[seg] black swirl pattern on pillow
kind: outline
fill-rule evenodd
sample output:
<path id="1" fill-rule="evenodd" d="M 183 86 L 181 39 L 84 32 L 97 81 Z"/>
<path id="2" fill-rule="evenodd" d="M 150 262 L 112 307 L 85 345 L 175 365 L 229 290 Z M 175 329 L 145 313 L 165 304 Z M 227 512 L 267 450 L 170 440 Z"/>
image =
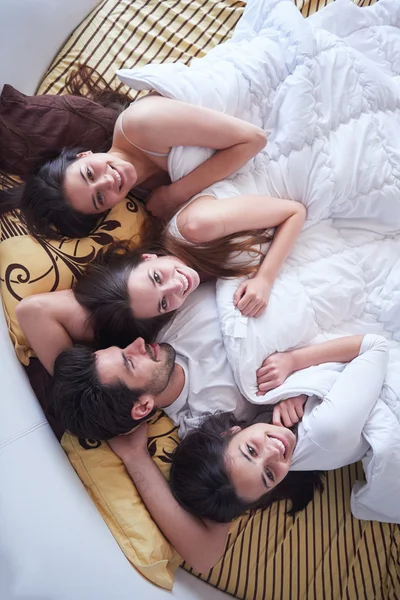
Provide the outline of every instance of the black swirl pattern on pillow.
<path id="1" fill-rule="evenodd" d="M 60 281 L 59 265 L 61 261 L 67 267 L 71 274 L 71 287 L 76 279 L 82 274 L 86 266 L 93 260 L 100 248 L 108 245 L 114 241 L 112 233 L 117 231 L 121 226 L 121 221 L 108 219 L 108 213 L 104 213 L 98 226 L 86 239 L 77 239 L 71 248 L 70 240 L 48 240 L 39 236 L 31 236 L 45 252 L 49 261 L 42 273 L 37 274 L 33 277 L 27 265 L 17 261 L 10 263 L 5 270 L 4 277 L 0 277 L 0 283 L 6 286 L 10 294 L 18 301 L 27 295 L 25 291 L 21 296 L 21 284 L 27 285 L 36 284 L 42 279 L 52 277 L 52 285 L 47 284 L 47 291 L 54 291 L 58 288 Z M 23 220 L 17 210 L 0 216 L 0 243 L 11 238 L 29 235 Z M 136 200 L 127 197 L 126 208 L 130 213 L 137 213 L 139 209 Z M 83 242 L 87 246 L 87 238 L 93 242 L 88 251 L 82 254 L 80 250 Z"/>

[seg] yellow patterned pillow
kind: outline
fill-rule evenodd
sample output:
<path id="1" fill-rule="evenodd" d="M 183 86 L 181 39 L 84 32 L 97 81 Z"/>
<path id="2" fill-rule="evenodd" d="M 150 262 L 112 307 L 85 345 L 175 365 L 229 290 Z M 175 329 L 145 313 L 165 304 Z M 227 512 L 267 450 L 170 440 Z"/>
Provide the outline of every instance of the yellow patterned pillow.
<path id="1" fill-rule="evenodd" d="M 182 560 L 162 534 L 148 512 L 121 461 L 112 451 L 107 443 L 93 442 L 86 440 L 79 440 L 69 434 L 64 434 L 61 443 L 71 463 L 106 523 L 128 560 L 146 577 L 154 583 L 166 589 L 172 589 L 174 574 Z M 164 476 L 168 479 L 171 461 L 170 456 L 179 441 L 177 430 L 168 417 L 159 411 L 152 419 L 148 431 L 148 447 L 151 455 Z"/>
<path id="2" fill-rule="evenodd" d="M 15 313 L 16 306 L 21 299 L 34 294 L 71 288 L 77 276 L 81 274 L 87 264 L 93 260 L 99 250 L 115 240 L 131 240 L 139 245 L 145 213 L 139 204 L 132 200 L 126 200 L 115 207 L 107 216 L 103 217 L 98 227 L 89 237 L 76 240 L 53 241 L 34 238 L 28 234 L 26 229 L 19 219 L 18 212 L 9 213 L 0 217 L 0 276 L 2 301 L 11 338 L 15 346 L 17 355 L 23 364 L 27 365 L 33 352 L 29 347 L 16 318 Z"/>

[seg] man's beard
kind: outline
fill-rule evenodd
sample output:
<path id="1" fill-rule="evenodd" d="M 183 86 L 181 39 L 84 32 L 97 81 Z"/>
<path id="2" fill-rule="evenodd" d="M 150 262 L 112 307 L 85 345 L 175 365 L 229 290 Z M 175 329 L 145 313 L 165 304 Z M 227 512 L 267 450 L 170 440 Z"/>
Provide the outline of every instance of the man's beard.
<path id="1" fill-rule="evenodd" d="M 176 353 L 174 348 L 170 344 L 164 343 L 159 344 L 160 351 L 164 351 L 165 356 L 163 359 L 162 365 L 160 365 L 154 378 L 151 385 L 151 389 L 148 390 L 150 394 L 156 395 L 160 394 L 165 390 L 169 383 L 173 374 L 175 365 L 175 359 Z"/>

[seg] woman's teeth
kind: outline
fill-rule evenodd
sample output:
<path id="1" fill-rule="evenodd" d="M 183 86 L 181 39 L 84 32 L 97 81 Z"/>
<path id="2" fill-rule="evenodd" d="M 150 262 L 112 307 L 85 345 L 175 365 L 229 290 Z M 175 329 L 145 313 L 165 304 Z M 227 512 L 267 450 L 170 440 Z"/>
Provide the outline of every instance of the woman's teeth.
<path id="1" fill-rule="evenodd" d="M 122 182 L 121 177 L 117 170 L 112 166 L 110 165 L 114 172 L 118 183 L 119 190 L 121 190 L 121 188 Z"/>
<path id="2" fill-rule="evenodd" d="M 279 440 L 275 438 L 270 436 L 270 440 L 275 443 L 276 446 L 281 450 L 284 457 L 285 457 L 286 449 L 284 444 Z"/>
<path id="3" fill-rule="evenodd" d="M 184 294 L 186 292 L 189 286 L 189 282 L 186 276 L 182 273 L 178 271 L 177 270 L 177 274 L 179 278 L 183 285 Z"/>

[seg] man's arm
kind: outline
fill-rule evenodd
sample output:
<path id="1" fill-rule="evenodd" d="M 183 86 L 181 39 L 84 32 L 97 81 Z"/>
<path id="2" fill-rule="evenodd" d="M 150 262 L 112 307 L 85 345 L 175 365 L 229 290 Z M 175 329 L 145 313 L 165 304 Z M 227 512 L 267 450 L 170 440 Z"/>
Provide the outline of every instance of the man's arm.
<path id="1" fill-rule="evenodd" d="M 162 532 L 184 560 L 190 564 L 196 571 L 206 572 L 215 565 L 224 552 L 229 528 L 229 524 L 221 524 L 206 522 L 196 518 L 180 506 L 173 496 L 168 484 L 147 451 L 147 425 L 143 424 L 132 433 L 126 436 L 119 436 L 110 441 L 111 448 L 123 461 L 127 470 L 152 517 Z"/>
<path id="2" fill-rule="evenodd" d="M 24 299 L 17 305 L 16 314 L 19 323 L 24 334 L 39 360 L 50 374 L 53 375 L 54 362 L 61 352 L 72 345 L 73 341 L 88 342 L 92 340 L 92 332 L 87 323 L 87 312 L 75 299 L 72 290 L 65 290 L 56 292 L 34 295 Z"/>

